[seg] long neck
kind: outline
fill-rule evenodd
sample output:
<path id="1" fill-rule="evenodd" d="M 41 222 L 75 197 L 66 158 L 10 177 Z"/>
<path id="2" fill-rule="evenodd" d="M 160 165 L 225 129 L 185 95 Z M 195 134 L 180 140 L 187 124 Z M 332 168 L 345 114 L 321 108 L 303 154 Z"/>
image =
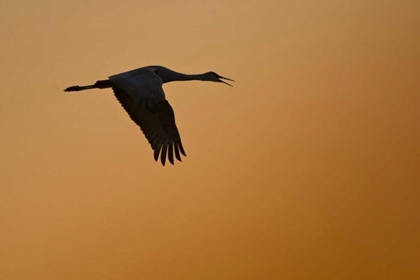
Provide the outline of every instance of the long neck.
<path id="1" fill-rule="evenodd" d="M 207 80 L 205 74 L 185 74 L 177 72 L 171 71 L 167 73 L 159 73 L 159 75 L 162 79 L 163 83 L 166 83 L 174 81 L 184 81 L 199 80 L 204 81 L 202 80 Z"/>

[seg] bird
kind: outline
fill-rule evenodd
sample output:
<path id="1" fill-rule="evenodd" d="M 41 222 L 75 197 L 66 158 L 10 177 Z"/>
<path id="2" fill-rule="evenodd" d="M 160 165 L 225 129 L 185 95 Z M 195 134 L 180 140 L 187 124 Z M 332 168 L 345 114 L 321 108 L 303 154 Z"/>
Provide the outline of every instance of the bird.
<path id="1" fill-rule="evenodd" d="M 155 65 L 143 67 L 109 76 L 107 80 L 97 80 L 93 85 L 79 86 L 77 85 L 68 87 L 63 91 L 68 92 L 80 91 L 94 89 L 103 89 L 112 88 L 115 97 L 131 119 L 141 130 L 148 141 L 153 151 L 153 155 L 156 162 L 160 159 L 162 165 L 165 167 L 166 157 L 173 166 L 174 164 L 174 155 L 177 160 L 182 163 L 181 154 L 186 157 L 186 154 L 182 144 L 181 137 L 175 122 L 175 115 L 173 109 L 167 100 L 162 86 L 166 83 L 177 81 L 206 81 L 222 83 L 231 86 L 226 80 L 234 82 L 234 80 L 219 75 L 212 71 L 206 72 L 202 74 L 185 74 L 171 70 L 163 66 Z"/>

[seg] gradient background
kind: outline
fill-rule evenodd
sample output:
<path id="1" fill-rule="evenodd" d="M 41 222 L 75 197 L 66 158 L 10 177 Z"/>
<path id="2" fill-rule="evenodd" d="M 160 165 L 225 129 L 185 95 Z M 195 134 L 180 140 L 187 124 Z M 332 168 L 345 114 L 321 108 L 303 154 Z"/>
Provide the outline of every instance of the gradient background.
<path id="1" fill-rule="evenodd" d="M 0 279 L 305 279 L 420 279 L 420 78 L 420 1 L 279 1 L 26 1 L 1 1 L 0 129 Z M 163 167 L 154 161 L 147 141 L 114 98 L 111 90 L 95 90 L 77 93 L 64 93 L 62 89 L 75 84 L 89 84 L 113 74 L 150 64 L 160 64 L 180 72 L 199 73 L 211 70 L 236 80 L 234 88 L 212 83 L 188 82 L 165 85 L 167 96 L 173 107 L 188 156 L 183 163 Z"/>

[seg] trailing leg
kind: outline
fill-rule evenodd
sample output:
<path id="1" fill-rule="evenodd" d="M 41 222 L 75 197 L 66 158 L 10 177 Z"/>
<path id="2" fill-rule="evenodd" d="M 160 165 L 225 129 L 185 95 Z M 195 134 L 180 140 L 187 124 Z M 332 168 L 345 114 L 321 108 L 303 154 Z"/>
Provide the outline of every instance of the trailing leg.
<path id="1" fill-rule="evenodd" d="M 72 86 L 65 89 L 64 91 L 68 92 L 71 91 L 78 91 L 92 89 L 99 88 L 97 89 L 110 88 L 114 85 L 113 84 L 110 80 L 100 80 L 95 83 L 96 84 L 84 86 Z"/>

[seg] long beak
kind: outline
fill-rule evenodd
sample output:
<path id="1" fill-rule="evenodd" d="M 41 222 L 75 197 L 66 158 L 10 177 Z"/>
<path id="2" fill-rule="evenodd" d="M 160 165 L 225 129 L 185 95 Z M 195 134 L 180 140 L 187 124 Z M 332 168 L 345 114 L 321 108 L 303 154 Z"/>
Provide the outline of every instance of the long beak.
<path id="1" fill-rule="evenodd" d="M 232 87 L 234 87 L 232 85 L 220 79 L 230 80 L 228 81 L 233 81 L 234 83 L 234 80 L 224 77 L 220 76 L 217 78 L 219 78 L 219 82 L 226 84 Z"/>

